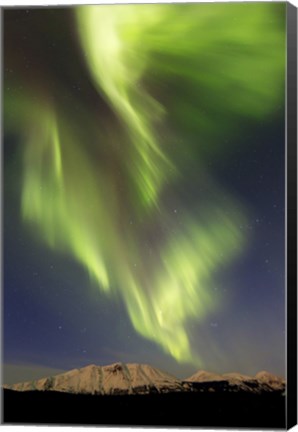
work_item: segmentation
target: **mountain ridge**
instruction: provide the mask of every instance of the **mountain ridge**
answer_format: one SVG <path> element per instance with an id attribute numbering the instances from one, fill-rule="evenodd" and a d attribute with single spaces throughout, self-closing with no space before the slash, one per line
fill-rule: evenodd
<path id="1" fill-rule="evenodd" d="M 3 388 L 21 392 L 30 391 L 56 391 L 65 393 L 82 394 L 112 395 L 131 394 L 167 393 L 174 392 L 211 391 L 240 391 L 257 393 L 278 391 L 285 392 L 285 380 L 266 371 L 260 371 L 254 377 L 233 372 L 221 374 L 200 370 L 186 379 L 179 379 L 168 373 L 147 364 L 117 362 L 106 366 L 98 366 L 93 364 L 77 369 L 73 369 L 64 373 L 35 380 L 8 385 L 3 385 Z"/>

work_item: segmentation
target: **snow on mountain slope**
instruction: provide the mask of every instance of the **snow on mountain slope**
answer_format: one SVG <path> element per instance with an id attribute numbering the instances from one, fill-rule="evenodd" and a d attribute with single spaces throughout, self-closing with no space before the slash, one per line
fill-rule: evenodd
<path id="1" fill-rule="evenodd" d="M 51 377 L 29 382 L 15 384 L 10 386 L 4 387 L 19 391 L 38 390 L 57 391 L 70 393 L 109 394 L 126 394 L 156 392 L 183 391 L 184 389 L 180 381 L 170 375 L 148 365 L 138 364 L 132 364 L 117 363 L 102 367 L 94 365 L 90 365 L 80 369 L 75 369 L 68 372 Z"/>
<path id="2" fill-rule="evenodd" d="M 222 381 L 223 379 L 223 377 L 221 375 L 202 370 L 200 370 L 198 371 L 190 377 L 185 380 L 188 382 L 205 382 L 218 381 Z"/>
<path id="3" fill-rule="evenodd" d="M 282 389 L 282 387 L 285 387 L 285 380 L 281 378 L 266 371 L 261 371 L 255 375 L 255 378 L 260 382 L 264 383 L 268 385 L 272 388 L 278 390 Z"/>
<path id="4" fill-rule="evenodd" d="M 216 387 L 221 385 L 230 391 L 237 391 L 241 390 L 256 393 L 260 393 L 266 391 L 285 391 L 285 381 L 282 379 L 274 375 L 264 371 L 257 373 L 254 377 L 233 372 L 234 373 L 226 373 L 221 375 L 214 373 L 203 371 L 199 371 L 184 381 L 195 384 L 206 383 L 210 383 L 212 388 L 214 387 L 214 383 L 216 382 Z"/>
<path id="5" fill-rule="evenodd" d="M 227 373 L 222 375 L 200 370 L 187 379 L 182 381 L 156 368 L 145 364 L 127 363 L 116 363 L 102 367 L 94 365 L 90 365 L 79 369 L 74 369 L 68 372 L 30 382 L 20 383 L 3 387 L 10 389 L 20 391 L 38 390 L 41 391 L 53 391 L 78 394 L 97 394 L 106 395 L 162 393 L 188 391 L 230 391 L 234 392 L 241 391 L 257 393 L 285 390 L 285 381 L 276 376 L 264 371 L 260 372 L 253 377 L 236 373 Z"/>

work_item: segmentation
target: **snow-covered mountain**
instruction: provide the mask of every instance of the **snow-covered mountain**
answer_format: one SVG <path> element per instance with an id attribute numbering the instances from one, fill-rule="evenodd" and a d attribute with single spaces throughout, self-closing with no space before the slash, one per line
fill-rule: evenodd
<path id="1" fill-rule="evenodd" d="M 253 376 L 244 375 L 239 373 L 226 373 L 222 375 L 201 370 L 200 370 L 193 375 L 185 380 L 185 381 L 190 383 L 198 389 L 200 387 L 206 390 L 210 389 L 217 390 L 222 389 L 230 391 L 237 391 L 241 390 L 255 393 L 259 393 L 271 391 L 278 391 L 282 392 L 285 391 L 285 380 L 277 376 L 265 371 L 260 372 Z"/>
<path id="2" fill-rule="evenodd" d="M 185 380 L 185 381 L 190 382 L 205 382 L 222 381 L 223 379 L 222 375 L 202 370 L 200 370 L 198 371 L 190 377 Z"/>
<path id="3" fill-rule="evenodd" d="M 34 390 L 43 391 L 53 391 L 77 394 L 92 394 L 109 395 L 163 393 L 192 391 L 219 392 L 226 391 L 233 392 L 242 391 L 256 393 L 270 392 L 274 391 L 285 392 L 285 382 L 283 379 L 264 371 L 260 372 L 253 377 L 236 373 L 227 373 L 222 375 L 201 370 L 185 380 L 180 380 L 171 375 L 149 365 L 132 363 L 115 363 L 103 367 L 94 365 L 90 365 L 79 369 L 75 369 L 61 374 L 33 381 L 3 386 L 4 388 L 19 391 L 30 391 Z"/>
<path id="4" fill-rule="evenodd" d="M 261 371 L 255 375 L 255 378 L 260 382 L 270 387 L 275 390 L 279 390 L 286 385 L 285 380 L 281 378 L 266 371 Z"/>
<path id="5" fill-rule="evenodd" d="M 90 394 L 103 394 L 107 395 L 114 394 L 132 394 L 151 393 L 156 392 L 160 393 L 185 390 L 182 383 L 174 377 L 151 366 L 144 364 L 132 364 L 117 363 L 106 366 L 89 365 L 80 369 L 75 369 L 58 375 L 24 383 L 20 383 L 5 387 L 13 390 L 24 391 L 34 390 L 47 391 L 57 391 L 61 392 L 81 394 L 85 393 Z"/>

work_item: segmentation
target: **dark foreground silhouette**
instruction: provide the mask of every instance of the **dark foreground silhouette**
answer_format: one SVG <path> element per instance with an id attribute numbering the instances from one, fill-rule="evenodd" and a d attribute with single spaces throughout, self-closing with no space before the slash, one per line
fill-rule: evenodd
<path id="1" fill-rule="evenodd" d="M 245 392 L 226 393 L 192 392 L 160 394 L 134 395 L 114 395 L 110 396 L 92 395 L 78 395 L 47 391 L 38 391 L 18 392 L 5 389 L 3 393 L 3 423 L 62 424 L 155 426 L 216 427 L 275 428 L 285 428 L 285 397 L 279 393 L 253 394 Z"/>

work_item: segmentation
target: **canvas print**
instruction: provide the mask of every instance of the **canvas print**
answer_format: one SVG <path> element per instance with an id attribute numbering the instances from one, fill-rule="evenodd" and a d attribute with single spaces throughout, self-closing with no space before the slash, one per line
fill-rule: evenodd
<path id="1" fill-rule="evenodd" d="M 285 426 L 286 377 L 285 358 L 285 94 L 286 63 L 286 3 L 194 3 L 102 5 L 63 7 L 3 8 L 3 203 L 4 276 L 3 281 L 3 420 L 7 423 L 281 428 Z"/>

